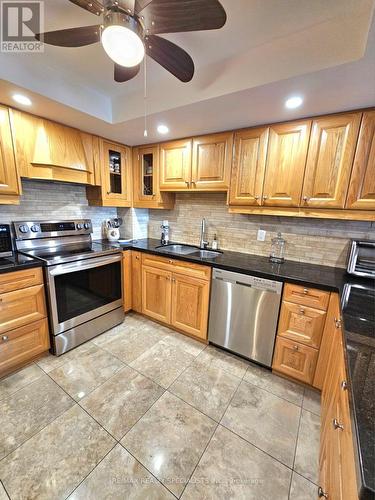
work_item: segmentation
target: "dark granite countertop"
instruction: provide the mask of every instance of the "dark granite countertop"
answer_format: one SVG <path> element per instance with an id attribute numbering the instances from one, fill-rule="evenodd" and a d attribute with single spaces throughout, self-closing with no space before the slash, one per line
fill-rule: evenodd
<path id="1" fill-rule="evenodd" d="M 342 312 L 349 380 L 351 410 L 358 447 L 359 470 L 361 475 L 361 485 L 360 500 L 375 498 L 375 307 L 374 280 L 359 279 L 348 275 L 344 269 L 286 260 L 283 264 L 272 264 L 267 257 L 228 251 L 213 259 L 204 259 L 189 255 L 185 256 L 162 252 L 156 248 L 160 245 L 160 241 L 155 239 L 139 239 L 125 244 L 107 243 L 125 250 L 130 249 L 207 265 L 231 271 L 300 284 L 338 292 L 344 303 Z M 355 295 L 355 300 L 351 300 L 345 306 L 345 297 L 350 293 Z"/>
<path id="2" fill-rule="evenodd" d="M 27 268 L 36 267 L 40 267 L 44 264 L 40 261 L 15 252 L 12 257 L 4 258 L 0 258 L 0 273 L 6 273 L 15 271 Z"/>

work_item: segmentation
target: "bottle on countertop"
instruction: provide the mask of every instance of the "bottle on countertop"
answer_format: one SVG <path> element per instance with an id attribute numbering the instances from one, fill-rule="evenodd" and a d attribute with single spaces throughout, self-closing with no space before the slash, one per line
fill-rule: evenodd
<path id="1" fill-rule="evenodd" d="M 161 237 L 161 244 L 163 245 L 167 245 L 169 242 L 169 229 L 170 229 L 168 220 L 164 220 L 162 221 L 161 230 L 162 228 Z"/>
<path id="2" fill-rule="evenodd" d="M 282 238 L 282 236 L 280 232 L 278 232 L 276 237 L 271 240 L 271 250 L 269 259 L 271 262 L 282 263 L 285 261 L 284 257 L 286 242 L 286 240 Z"/>
<path id="3" fill-rule="evenodd" d="M 215 232 L 214 237 L 212 243 L 212 248 L 213 250 L 217 250 L 218 248 L 218 242 L 216 233 Z"/>

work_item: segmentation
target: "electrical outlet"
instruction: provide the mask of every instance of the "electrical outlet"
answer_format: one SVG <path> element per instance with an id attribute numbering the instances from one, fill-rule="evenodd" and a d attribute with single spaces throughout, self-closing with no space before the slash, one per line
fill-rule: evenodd
<path id="1" fill-rule="evenodd" d="M 265 241 L 266 237 L 266 231 L 264 230 L 259 229 L 257 235 L 257 241 Z"/>

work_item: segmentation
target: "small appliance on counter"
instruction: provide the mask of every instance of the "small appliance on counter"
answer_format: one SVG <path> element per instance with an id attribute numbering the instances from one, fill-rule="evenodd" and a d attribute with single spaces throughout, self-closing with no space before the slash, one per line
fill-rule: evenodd
<path id="1" fill-rule="evenodd" d="M 361 277 L 374 278 L 375 280 L 375 241 L 371 240 L 353 240 L 350 249 L 347 268 L 347 272 L 350 274 Z"/>
<path id="2" fill-rule="evenodd" d="M 0 224 L 0 259 L 12 256 L 13 255 L 12 246 L 12 242 L 10 226 L 9 224 Z"/>
<path id="3" fill-rule="evenodd" d="M 112 219 L 107 219 L 105 222 L 105 234 L 107 239 L 112 242 L 117 242 L 120 238 L 120 231 L 119 229 L 122 223 L 122 219 L 120 218 L 114 218 Z"/>

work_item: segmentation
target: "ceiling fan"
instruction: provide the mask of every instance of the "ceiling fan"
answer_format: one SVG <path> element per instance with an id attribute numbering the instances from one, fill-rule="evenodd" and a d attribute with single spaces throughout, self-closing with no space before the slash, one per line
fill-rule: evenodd
<path id="1" fill-rule="evenodd" d="M 68 0 L 74 4 L 98 16 L 103 16 L 102 24 L 41 33 L 35 35 L 36 39 L 47 44 L 64 47 L 79 47 L 101 42 L 106 53 L 115 63 L 114 78 L 116 82 L 126 82 L 138 74 L 142 60 L 146 54 L 157 62 L 181 81 L 188 82 L 194 77 L 194 62 L 187 52 L 175 44 L 156 34 L 218 29 L 226 23 L 226 12 L 218 0 Z"/>

